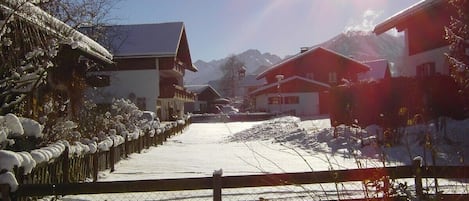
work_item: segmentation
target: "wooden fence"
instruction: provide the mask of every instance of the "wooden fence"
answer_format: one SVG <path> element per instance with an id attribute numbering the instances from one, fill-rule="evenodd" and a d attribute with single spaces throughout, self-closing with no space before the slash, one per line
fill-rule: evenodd
<path id="1" fill-rule="evenodd" d="M 391 179 L 404 179 L 413 178 L 415 185 L 415 194 L 418 200 L 426 200 L 428 195 L 424 191 L 422 179 L 427 178 L 464 179 L 469 178 L 469 166 L 422 166 L 421 160 L 414 160 L 414 164 L 410 166 L 359 169 L 294 173 L 271 174 L 242 176 L 224 176 L 214 173 L 213 177 L 174 179 L 127 181 L 103 182 L 77 183 L 45 184 L 22 184 L 16 192 L 11 194 L 3 193 L 4 198 L 10 196 L 15 199 L 33 196 L 62 195 L 92 194 L 115 193 L 146 192 L 213 189 L 213 201 L 219 201 L 222 199 L 222 188 L 234 188 L 257 187 L 289 185 L 317 184 L 330 183 L 374 181 L 378 180 L 384 182 L 384 186 L 389 185 Z M 468 194 L 440 194 L 438 200 L 469 200 Z M 382 198 L 373 198 L 353 199 L 356 200 L 402 200 L 402 198 L 384 193 Z M 2 192 L 7 192 L 7 190 L 2 189 Z M 2 188 L 8 188 L 7 185 Z"/>
<path id="2" fill-rule="evenodd" d="M 141 136 L 137 139 L 133 140 L 126 138 L 124 143 L 114 147 L 111 147 L 109 151 L 98 151 L 92 154 L 70 156 L 68 148 L 57 158 L 50 161 L 38 164 L 32 171 L 30 174 L 24 174 L 24 168 L 22 167 L 14 169 L 14 173 L 17 179 L 19 185 L 26 184 L 49 184 L 72 183 L 82 182 L 91 179 L 96 182 L 98 178 L 98 172 L 110 169 L 111 172 L 114 171 L 114 164 L 118 162 L 123 158 L 127 158 L 130 153 L 139 153 L 144 149 L 154 146 L 160 145 L 170 137 L 182 131 L 190 122 L 189 119 L 184 125 L 178 124 L 166 130 L 162 133 L 151 136 L 148 134 Z"/>

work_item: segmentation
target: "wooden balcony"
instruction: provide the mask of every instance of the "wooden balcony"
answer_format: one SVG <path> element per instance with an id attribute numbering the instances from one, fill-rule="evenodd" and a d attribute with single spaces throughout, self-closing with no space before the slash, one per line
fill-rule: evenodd
<path id="1" fill-rule="evenodd" d="M 185 89 L 184 87 L 173 84 L 174 85 L 168 86 L 160 86 L 160 94 L 159 98 L 176 99 L 187 102 L 191 102 L 195 101 L 196 95 L 196 94 Z"/>
<path id="2" fill-rule="evenodd" d="M 175 77 L 182 76 L 185 74 L 185 70 L 184 63 L 178 60 L 174 61 L 174 59 L 171 59 L 163 58 L 161 59 L 160 60 L 160 74 L 165 77 Z"/>

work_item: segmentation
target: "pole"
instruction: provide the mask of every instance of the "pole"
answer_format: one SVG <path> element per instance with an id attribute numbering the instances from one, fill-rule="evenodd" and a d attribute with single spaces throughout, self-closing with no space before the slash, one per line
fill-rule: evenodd
<path id="1" fill-rule="evenodd" d="M 221 180 L 222 173 L 222 169 L 218 170 L 215 170 L 213 174 L 213 201 L 221 201 L 222 199 L 222 178 Z"/>

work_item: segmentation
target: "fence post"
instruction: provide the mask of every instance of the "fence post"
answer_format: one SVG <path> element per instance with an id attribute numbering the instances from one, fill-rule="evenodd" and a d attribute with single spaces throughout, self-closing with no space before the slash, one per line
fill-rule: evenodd
<path id="1" fill-rule="evenodd" d="M 65 147 L 65 149 L 63 153 L 63 161 L 62 165 L 63 179 L 63 183 L 68 183 L 70 182 L 69 178 L 70 174 L 69 174 L 71 166 L 70 168 L 69 148 L 67 147 Z"/>
<path id="2" fill-rule="evenodd" d="M 10 186 L 7 184 L 0 184 L 1 196 L 3 197 L 1 197 L 2 199 L 0 200 L 5 201 L 11 201 L 10 194 Z"/>
<path id="3" fill-rule="evenodd" d="M 110 148 L 110 172 L 114 172 L 115 171 L 114 164 L 116 160 L 115 159 L 115 143 L 113 139 L 113 143 L 111 147 Z"/>
<path id="4" fill-rule="evenodd" d="M 221 201 L 222 199 L 222 178 L 221 180 L 222 173 L 222 169 L 218 170 L 215 170 L 213 174 L 213 201 Z"/>
<path id="5" fill-rule="evenodd" d="M 416 195 L 418 200 L 422 200 L 423 199 L 423 195 L 422 176 L 422 157 L 418 156 L 414 158 L 412 163 L 413 169 L 415 176 L 415 185 Z"/>
<path id="6" fill-rule="evenodd" d="M 124 149 L 124 154 L 125 158 L 128 158 L 129 150 L 129 144 L 130 146 L 129 141 L 129 136 L 127 135 L 125 136 Z"/>
<path id="7" fill-rule="evenodd" d="M 98 180 L 99 164 L 98 166 L 99 160 L 98 162 L 99 154 L 99 150 L 97 150 L 93 155 L 93 182 L 95 182 Z"/>

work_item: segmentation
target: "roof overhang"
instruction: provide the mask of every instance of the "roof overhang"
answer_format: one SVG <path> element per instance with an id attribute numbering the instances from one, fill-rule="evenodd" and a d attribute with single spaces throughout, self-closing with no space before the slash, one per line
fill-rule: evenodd
<path id="1" fill-rule="evenodd" d="M 354 59 L 341 54 L 331 50 L 324 48 L 320 46 L 317 46 L 317 47 L 310 49 L 307 51 L 296 55 L 286 59 L 272 66 L 264 71 L 258 75 L 257 75 L 256 79 L 261 79 L 265 77 L 270 73 L 275 71 L 276 70 L 281 68 L 286 64 L 302 57 L 304 57 L 313 52 L 318 51 L 324 51 L 342 58 L 351 61 L 358 66 L 362 67 L 362 69 L 360 69 L 360 72 L 364 72 L 369 70 L 368 66 L 367 66 L 360 62 Z"/>
<path id="2" fill-rule="evenodd" d="M 396 28 L 399 32 L 403 30 L 405 28 L 401 26 L 400 25 L 411 17 L 420 12 L 424 10 L 426 10 L 439 4 L 444 2 L 441 0 L 423 0 L 399 12 L 392 16 L 375 26 L 374 30 L 372 31 L 376 34 L 381 34 L 391 29 Z"/>
<path id="3" fill-rule="evenodd" d="M 25 0 L 2 0 L 0 4 L 0 8 L 8 12 L 10 12 L 49 34 L 53 35 L 59 39 L 60 39 L 59 43 L 69 45 L 70 47 L 75 48 L 105 63 L 112 64 L 113 55 L 106 49 L 100 45 L 95 41 L 69 26 L 41 9 L 33 4 Z"/>

